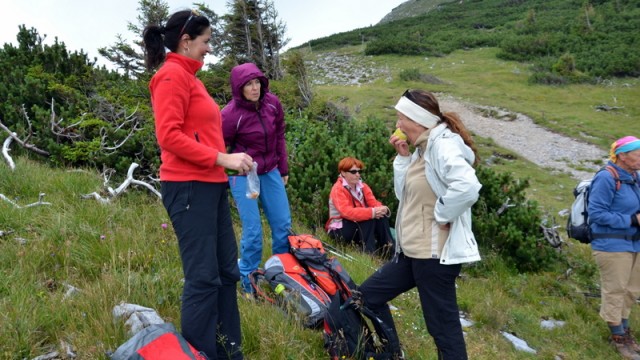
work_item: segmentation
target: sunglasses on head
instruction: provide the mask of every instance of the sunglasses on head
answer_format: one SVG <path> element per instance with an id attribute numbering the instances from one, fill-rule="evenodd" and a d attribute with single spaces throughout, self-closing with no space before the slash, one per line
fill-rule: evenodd
<path id="1" fill-rule="evenodd" d="M 200 16 L 200 12 L 194 9 L 190 11 L 192 12 L 191 13 L 189 17 L 188 17 L 183 26 L 181 29 L 179 37 L 180 37 L 183 35 L 186 28 L 190 21 L 195 17 L 196 17 Z"/>
<path id="2" fill-rule="evenodd" d="M 357 173 L 362 174 L 363 172 L 363 170 L 361 169 L 354 169 L 353 170 L 349 170 L 345 171 L 348 172 L 352 174 L 359 174 Z"/>

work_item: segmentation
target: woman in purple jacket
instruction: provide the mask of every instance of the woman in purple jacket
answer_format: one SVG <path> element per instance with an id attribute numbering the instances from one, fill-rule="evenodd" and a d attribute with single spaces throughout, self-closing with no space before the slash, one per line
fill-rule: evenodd
<path id="1" fill-rule="evenodd" d="M 259 198 L 248 198 L 246 193 L 247 179 L 245 172 L 229 177 L 231 192 L 237 206 L 242 224 L 242 235 L 240 243 L 241 256 L 239 263 L 243 290 L 250 295 L 253 291 L 247 275 L 259 267 L 262 256 L 262 230 L 258 200 L 259 200 L 271 228 L 272 246 L 272 254 L 286 253 L 289 249 L 288 238 L 291 226 L 291 217 L 285 186 L 288 180 L 288 161 L 284 134 L 285 128 L 283 108 L 277 96 L 269 92 L 269 81 L 254 63 L 247 63 L 233 67 L 230 78 L 232 99 L 222 111 L 224 140 L 230 154 L 242 152 L 250 155 L 257 164 L 257 173 L 260 181 Z"/>

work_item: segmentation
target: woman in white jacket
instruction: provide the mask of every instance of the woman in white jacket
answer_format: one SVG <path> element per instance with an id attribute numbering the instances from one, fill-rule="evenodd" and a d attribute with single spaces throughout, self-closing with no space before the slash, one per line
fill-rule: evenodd
<path id="1" fill-rule="evenodd" d="M 477 201 L 481 187 L 473 167 L 478 160 L 471 137 L 456 113 L 441 113 L 438 102 L 432 93 L 420 90 L 407 90 L 395 106 L 398 118 L 396 126 L 407 136 L 391 135 L 390 142 L 398 153 L 394 161 L 394 182 L 396 195 L 400 201 L 396 221 L 396 253 L 393 259 L 370 276 L 360 287 L 365 304 L 386 322 L 392 325 L 393 319 L 387 303 L 399 295 L 417 286 L 427 328 L 437 347 L 439 359 L 468 359 L 458 312 L 455 281 L 461 270 L 461 264 L 480 260 L 477 244 L 471 229 L 471 207 Z M 409 151 L 409 143 L 415 146 L 413 154 Z"/>

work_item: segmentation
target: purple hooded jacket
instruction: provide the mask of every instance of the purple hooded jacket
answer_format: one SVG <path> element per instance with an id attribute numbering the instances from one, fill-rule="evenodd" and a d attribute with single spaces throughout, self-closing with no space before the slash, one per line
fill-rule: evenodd
<path id="1" fill-rule="evenodd" d="M 288 166 L 286 146 L 284 134 L 285 130 L 284 113 L 282 106 L 277 96 L 269 92 L 269 81 L 254 63 L 246 63 L 234 67 L 231 71 L 230 80 L 232 95 L 232 99 L 222 111 L 222 125 L 225 144 L 229 153 L 235 153 L 244 152 L 250 155 L 258 165 L 258 174 L 264 174 L 277 167 L 281 176 L 288 175 Z M 243 97 L 243 86 L 249 81 L 258 77 L 261 84 L 261 91 L 260 98 L 257 103 L 252 103 Z"/>

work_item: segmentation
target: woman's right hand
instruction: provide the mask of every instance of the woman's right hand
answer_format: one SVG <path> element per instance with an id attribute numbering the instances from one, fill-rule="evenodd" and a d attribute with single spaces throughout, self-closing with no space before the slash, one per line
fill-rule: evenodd
<path id="1" fill-rule="evenodd" d="M 395 148 L 397 153 L 402 156 L 408 156 L 410 155 L 409 146 L 406 140 L 403 140 L 394 135 L 392 135 L 389 140 L 389 143 Z"/>
<path id="2" fill-rule="evenodd" d="M 225 168 L 237 171 L 241 174 L 243 174 L 249 171 L 253 165 L 253 161 L 252 157 L 245 153 L 235 153 L 229 154 L 220 152 L 217 158 L 216 164 Z"/>

